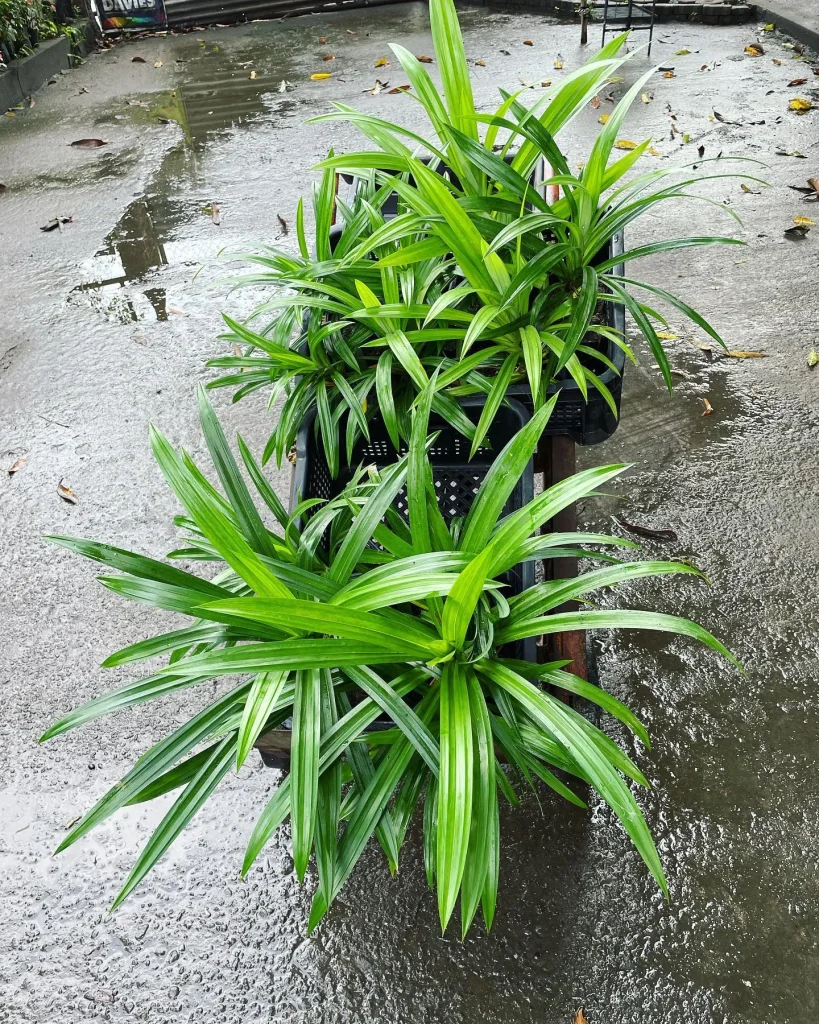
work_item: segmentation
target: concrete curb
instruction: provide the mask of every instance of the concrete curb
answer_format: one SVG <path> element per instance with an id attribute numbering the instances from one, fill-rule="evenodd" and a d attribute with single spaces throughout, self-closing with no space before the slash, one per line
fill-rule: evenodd
<path id="1" fill-rule="evenodd" d="M 8 70 L 0 76 L 0 111 L 5 112 L 11 107 L 19 104 L 39 88 L 50 78 L 61 70 L 71 68 L 69 39 L 65 36 L 59 36 L 41 44 L 32 55 L 12 62 Z"/>
<path id="2" fill-rule="evenodd" d="M 655 9 L 656 21 L 663 22 L 675 20 L 694 21 L 701 24 L 716 25 L 727 25 L 738 24 L 750 21 L 756 16 L 753 4 L 726 4 L 721 2 L 707 3 L 682 3 L 676 2 L 658 2 Z M 578 0 L 470 0 L 478 5 L 501 9 L 515 13 L 547 13 L 573 20 L 578 19 Z"/>
<path id="3" fill-rule="evenodd" d="M 780 5 L 775 2 L 763 4 L 756 4 L 757 18 L 767 23 L 773 22 L 778 30 L 792 36 L 795 40 L 808 46 L 815 51 L 819 52 L 819 16 L 814 8 L 813 14 L 802 7 L 801 11 L 792 10 L 792 5 Z"/>

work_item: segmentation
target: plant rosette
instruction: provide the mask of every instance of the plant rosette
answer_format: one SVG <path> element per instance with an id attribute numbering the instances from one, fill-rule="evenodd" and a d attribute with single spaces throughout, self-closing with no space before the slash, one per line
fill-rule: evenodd
<path id="1" fill-rule="evenodd" d="M 546 689 L 543 684 L 593 700 L 647 745 L 646 728 L 623 702 L 566 671 L 566 662 L 538 665 L 508 657 L 509 644 L 521 638 L 579 629 L 650 629 L 692 638 L 735 661 L 719 640 L 691 621 L 657 612 L 620 609 L 558 612 L 565 603 L 623 582 L 658 575 L 699 575 L 695 568 L 680 562 L 620 561 L 599 548 L 634 549 L 632 541 L 585 533 L 540 535 L 539 529 L 570 503 L 592 496 L 627 467 L 619 465 L 587 470 L 553 486 L 508 517 L 502 512 L 555 406 L 553 397 L 498 454 L 466 518 L 447 526 L 438 509 L 428 454 L 427 424 L 434 394 L 432 386 L 423 389 L 413 414 L 409 450 L 401 460 L 379 473 L 360 471 L 337 499 L 313 505 L 304 529 L 297 525 L 306 508 L 286 512 L 240 437 L 241 460 L 265 511 L 278 520 L 279 532 L 268 529 L 204 392 L 199 395 L 202 426 L 221 489 L 211 483 L 186 452 L 175 450 L 157 429 L 150 431 L 154 455 L 184 511 L 178 520 L 187 540 L 170 558 L 220 563 L 220 571 L 207 577 L 106 544 L 62 537 L 51 539 L 116 571 L 99 580 L 119 595 L 187 616 L 188 624 L 125 647 L 103 663 L 115 667 L 169 655 L 167 665 L 71 712 L 46 732 L 44 741 L 96 718 L 162 697 L 230 677 L 216 698 L 143 754 L 130 771 L 73 827 L 58 849 L 69 847 L 121 807 L 181 791 L 139 856 L 114 906 L 141 882 L 229 772 L 242 766 L 260 735 L 292 718 L 291 770 L 255 823 L 242 869 L 245 874 L 281 824 L 289 818 L 295 871 L 302 880 L 313 855 L 319 880 L 308 923 L 312 930 L 326 913 L 374 835 L 394 874 L 414 811 L 422 809 L 427 880 L 436 888 L 441 925 L 446 928 L 460 896 L 462 934 L 466 933 L 480 906 L 487 928 L 495 916 L 500 858 L 499 800 L 517 803 L 516 787 L 541 781 L 574 805 L 585 806 L 575 787 L 589 785 L 612 808 L 661 888 L 667 889 L 656 847 L 627 781 L 648 785 L 637 765 L 614 741 Z M 604 564 L 572 580 L 548 580 L 508 599 L 504 594 L 503 574 L 523 560 L 559 557 L 579 550 Z M 406 487 L 407 520 L 396 514 L 392 503 Z M 392 724 L 376 733 L 367 728 L 382 715 Z"/>

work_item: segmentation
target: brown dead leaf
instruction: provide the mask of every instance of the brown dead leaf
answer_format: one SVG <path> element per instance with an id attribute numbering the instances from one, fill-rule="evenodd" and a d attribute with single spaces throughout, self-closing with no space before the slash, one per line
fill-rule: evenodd
<path id="1" fill-rule="evenodd" d="M 485 62 L 482 60 L 476 60 L 475 62 L 475 66 L 485 67 Z"/>
<path id="2" fill-rule="evenodd" d="M 527 39 L 523 41 L 523 45 L 530 46 L 530 47 L 534 46 L 534 44 L 532 40 Z"/>
<path id="3" fill-rule="evenodd" d="M 588 1024 L 588 1021 L 584 1013 L 582 1008 L 578 1008 L 573 1024 Z"/>
<path id="4" fill-rule="evenodd" d="M 211 217 L 213 225 L 219 226 L 221 222 L 221 212 L 219 207 L 215 203 L 211 203 Z"/>
<path id="5" fill-rule="evenodd" d="M 787 186 L 798 192 L 804 196 L 806 201 L 819 201 L 819 178 L 808 178 L 808 187 L 803 186 L 793 185 Z"/>
<path id="6" fill-rule="evenodd" d="M 88 149 L 99 148 L 108 144 L 103 140 L 95 138 L 87 138 L 76 140 L 70 143 L 71 147 Z"/>
<path id="7" fill-rule="evenodd" d="M 675 72 L 671 71 L 667 71 L 663 73 L 663 77 L 666 79 L 672 79 L 676 77 Z"/>
<path id="8" fill-rule="evenodd" d="M 378 68 L 381 67 L 389 66 L 389 59 L 386 57 L 381 57 L 374 63 L 374 67 Z"/>
<path id="9" fill-rule="evenodd" d="M 794 87 L 799 86 L 804 84 L 809 80 L 804 77 L 802 78 L 796 78 L 790 81 L 788 84 L 789 87 Z"/>
<path id="10" fill-rule="evenodd" d="M 591 101 L 591 105 L 594 109 L 598 109 L 600 105 L 600 100 L 599 96 L 595 95 Z"/>
<path id="11" fill-rule="evenodd" d="M 433 63 L 433 58 L 425 55 L 420 55 L 415 58 L 420 62 L 425 64 L 429 64 Z"/>
<path id="12" fill-rule="evenodd" d="M 395 94 L 405 92 L 411 89 L 411 84 L 404 84 L 393 88 L 389 90 L 389 94 Z"/>
<path id="13" fill-rule="evenodd" d="M 75 505 L 78 503 L 78 498 L 68 485 L 65 484 L 62 479 L 58 483 L 57 488 L 57 492 L 61 499 L 70 504 Z"/>
<path id="14" fill-rule="evenodd" d="M 329 55 L 326 55 L 322 58 L 324 62 L 331 61 L 335 59 L 335 55 L 331 54 L 327 54 Z"/>
<path id="15" fill-rule="evenodd" d="M 8 475 L 12 476 L 21 470 L 27 464 L 28 458 L 26 455 L 17 459 L 7 470 Z"/>
<path id="16" fill-rule="evenodd" d="M 315 73 L 310 76 L 311 80 L 315 81 L 319 81 L 328 79 L 332 77 L 330 73 Z M 255 78 L 255 72 L 253 76 Z"/>
<path id="17" fill-rule="evenodd" d="M 277 213 L 277 218 L 282 228 L 284 234 L 287 235 L 288 233 L 288 223 L 281 215 Z"/>
<path id="18" fill-rule="evenodd" d="M 805 114 L 813 108 L 813 105 L 811 101 L 800 97 L 795 97 L 794 99 L 790 100 L 788 105 L 789 109 L 801 115 Z"/>
<path id="19" fill-rule="evenodd" d="M 325 37 L 321 37 L 319 41 L 320 45 L 325 45 L 327 42 L 327 38 Z"/>
<path id="20" fill-rule="evenodd" d="M 741 183 L 741 189 L 744 193 L 748 194 L 757 195 L 761 194 L 761 190 L 754 190 L 752 189 L 744 183 Z"/>
<path id="21" fill-rule="evenodd" d="M 764 55 L 764 48 L 760 43 L 756 42 L 746 46 L 743 52 L 752 57 L 758 57 Z"/>
<path id="22" fill-rule="evenodd" d="M 71 217 L 58 216 L 48 222 L 40 228 L 41 231 L 46 232 L 51 232 L 55 230 L 58 230 L 62 232 L 62 224 L 73 223 L 73 218 Z"/>
<path id="23" fill-rule="evenodd" d="M 377 79 L 371 88 L 363 90 L 363 92 L 373 95 L 377 95 L 387 87 L 389 81 L 382 81 Z"/>
<path id="24" fill-rule="evenodd" d="M 779 59 L 773 59 L 773 64 L 777 66 L 781 66 L 783 62 Z"/>
<path id="25" fill-rule="evenodd" d="M 700 401 L 702 401 L 705 407 L 702 415 L 705 416 L 709 415 L 713 412 L 713 408 L 708 398 L 701 398 Z"/>
<path id="26" fill-rule="evenodd" d="M 140 56 L 135 56 L 132 58 L 132 62 L 137 63 L 146 63 L 146 59 Z"/>
<path id="27" fill-rule="evenodd" d="M 618 516 L 614 516 L 615 521 L 628 531 L 635 535 L 653 539 L 673 541 L 677 539 L 677 534 L 671 528 L 654 529 L 637 524 L 630 523 Z"/>

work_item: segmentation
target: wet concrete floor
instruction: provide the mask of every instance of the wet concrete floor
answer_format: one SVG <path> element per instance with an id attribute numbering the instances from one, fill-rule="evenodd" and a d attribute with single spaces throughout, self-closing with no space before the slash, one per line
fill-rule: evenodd
<path id="1" fill-rule="evenodd" d="M 401 85 L 396 68 L 374 70 L 394 39 L 420 54 L 431 52 L 424 7 L 406 5 L 134 42 L 98 56 L 35 95 L 36 106 L 0 122 L 0 311 L 0 455 L 7 464 L 27 455 L 25 469 L 0 481 L 0 603 L 3 631 L 0 833 L 0 1023 L 185 1022 L 560 1024 L 583 1005 L 590 1024 L 812 1024 L 819 1016 L 819 797 L 817 453 L 819 372 L 807 369 L 808 352 L 819 343 L 818 229 L 797 243 L 783 236 L 794 216 L 815 210 L 787 187 L 819 174 L 818 114 L 789 114 L 789 97 L 816 95 L 811 68 L 779 39 L 766 37 L 764 58 L 743 56 L 754 30 L 661 26 L 653 58 L 676 68 L 674 79 L 657 78 L 651 103 L 637 103 L 624 136 L 639 140 L 651 133 L 664 158 L 684 163 L 694 147 L 763 160 L 771 187 L 748 194 L 726 179 L 704 190 L 744 218 L 738 229 L 710 205 L 668 206 L 633 230 L 628 242 L 736 230 L 748 249 L 698 250 L 644 261 L 637 276 L 675 288 L 721 328 L 731 349 L 765 351 L 767 359 L 713 359 L 691 342 L 706 340 L 673 315 L 671 348 L 679 382 L 674 399 L 665 396 L 645 350 L 627 373 L 622 426 L 611 441 L 581 454 L 583 465 L 626 459 L 636 464 L 615 498 L 582 509 L 588 525 L 609 528 L 611 514 L 678 532 L 677 543 L 646 542 L 647 554 L 694 558 L 714 585 L 635 584 L 621 599 L 697 617 L 732 645 L 748 670 L 744 677 L 689 643 L 637 635 L 596 640 L 602 681 L 647 719 L 655 746 L 635 752 L 654 788 L 642 797 L 672 888 L 666 905 L 610 814 L 576 812 L 549 799 L 506 815 L 499 913 L 493 934 L 441 939 L 415 842 L 393 882 L 373 850 L 316 937 L 304 939 L 308 899 L 295 882 L 284 835 L 272 843 L 244 884 L 237 873 L 247 835 L 279 777 L 254 761 L 225 783 L 149 879 L 113 918 L 106 909 L 164 806 L 127 810 L 56 860 L 50 855 L 69 823 L 188 711 L 179 696 L 105 720 L 39 748 L 35 737 L 61 713 L 132 675 L 97 668 L 107 652 L 156 631 L 159 613 L 124 602 L 94 583 L 94 570 L 40 540 L 47 531 L 95 537 L 160 556 L 174 545 L 172 501 L 147 450 L 149 420 L 200 454 L 194 395 L 207 357 L 219 352 L 219 310 L 244 313 L 256 297 L 218 283 L 230 272 L 217 253 L 275 240 L 296 248 L 283 231 L 323 154 L 359 145 L 347 127 L 303 124 L 335 98 L 422 127 L 416 104 L 402 96 L 363 94 L 378 77 Z M 569 70 L 582 60 L 575 29 L 537 16 L 510 16 L 473 9 L 462 15 L 479 101 L 488 107 L 498 86 L 554 78 L 558 53 Z M 225 423 L 260 448 L 268 426 L 262 397 L 232 407 L 218 395 Z M 563 137 L 580 163 L 601 113 L 589 108 Z M 108 141 L 98 150 L 70 149 L 69 142 L 92 136 Z M 671 141 L 668 105 L 691 142 Z M 61 233 L 38 230 L 55 216 L 74 217 Z M 74 508 L 56 496 L 60 478 L 77 493 Z M 333 78 L 313 84 L 308 76 L 330 67 Z M 273 473 L 274 484 L 286 495 L 287 475 Z M 617 95 L 647 62 L 640 57 Z"/>

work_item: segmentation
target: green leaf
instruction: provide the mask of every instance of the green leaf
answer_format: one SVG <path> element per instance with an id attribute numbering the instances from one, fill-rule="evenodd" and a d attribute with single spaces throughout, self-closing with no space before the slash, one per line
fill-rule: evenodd
<path id="1" fill-rule="evenodd" d="M 225 737 L 176 801 L 152 835 L 139 857 L 111 908 L 112 913 L 139 883 L 163 855 L 207 799 L 230 768 L 234 758 L 236 739 L 234 734 Z"/>
<path id="2" fill-rule="evenodd" d="M 490 721 L 483 692 L 474 672 L 468 669 L 466 676 L 473 736 L 474 771 L 472 811 L 467 854 L 462 885 L 461 916 L 462 937 L 465 937 L 483 895 L 493 867 L 494 847 L 494 831 L 497 797 L 494 744 Z"/>
<path id="3" fill-rule="evenodd" d="M 294 865 L 299 880 L 303 881 L 307 868 L 312 846 L 318 796 L 319 756 L 321 733 L 320 708 L 320 674 L 316 669 L 297 671 L 295 684 L 291 746 L 291 810 L 292 842 Z"/>
<path id="4" fill-rule="evenodd" d="M 246 759 L 257 739 L 265 727 L 269 714 L 279 698 L 290 673 L 287 669 L 270 672 L 261 672 L 256 677 L 246 700 L 237 737 L 236 767 L 238 771 Z"/>
<path id="5" fill-rule="evenodd" d="M 439 780 L 437 837 L 436 842 L 436 870 L 439 917 L 444 932 L 455 906 L 466 862 L 472 813 L 473 789 L 473 737 L 468 684 L 464 667 L 457 663 L 446 663 L 443 668 L 440 684 L 440 724 L 441 766 Z"/>

